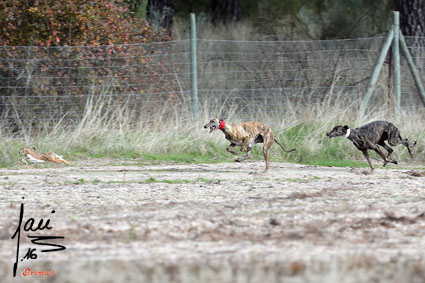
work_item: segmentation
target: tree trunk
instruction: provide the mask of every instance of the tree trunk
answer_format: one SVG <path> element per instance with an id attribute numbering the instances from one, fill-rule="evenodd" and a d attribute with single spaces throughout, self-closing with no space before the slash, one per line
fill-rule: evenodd
<path id="1" fill-rule="evenodd" d="M 236 22 L 241 19 L 241 13 L 242 9 L 240 0 L 213 0 L 212 3 L 213 18 L 212 20 L 214 25 L 220 24 L 227 24 Z"/>
<path id="2" fill-rule="evenodd" d="M 165 29 L 170 36 L 172 27 L 174 11 L 173 0 L 148 0 L 147 7 L 147 20 L 155 29 L 157 32 L 161 29 Z"/>
<path id="3" fill-rule="evenodd" d="M 411 38 L 408 39 L 407 42 L 410 47 L 421 47 L 425 45 L 424 39 L 425 35 L 425 4 L 424 0 L 396 0 L 395 2 L 396 10 L 400 12 L 400 29 L 403 35 Z"/>

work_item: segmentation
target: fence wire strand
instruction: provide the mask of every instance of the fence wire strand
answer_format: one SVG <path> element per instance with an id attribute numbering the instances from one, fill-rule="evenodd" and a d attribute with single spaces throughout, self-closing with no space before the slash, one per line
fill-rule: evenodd
<path id="1" fill-rule="evenodd" d="M 190 117 L 190 43 L 188 39 L 159 43 L 104 46 L 24 47 L 0 46 L 0 117 L 8 126 L 15 127 L 20 123 L 30 123 L 35 126 L 46 121 L 76 123 L 82 118 L 88 99 L 108 99 L 104 112 L 108 107 L 125 107 L 134 112 L 134 119 L 140 119 L 148 114 L 158 111 L 171 116 L 177 111 L 163 108 L 176 105 Z M 207 103 L 211 99 L 224 102 L 233 101 L 228 107 L 238 107 L 239 113 L 248 112 L 260 104 L 267 111 L 283 111 L 286 103 L 323 103 L 324 99 L 354 101 L 362 98 L 375 62 L 383 41 L 382 37 L 342 40 L 308 41 L 238 41 L 201 39 L 197 41 L 198 49 L 198 85 L 199 101 Z M 419 104 L 417 91 L 406 65 L 402 59 L 402 109 L 411 109 Z M 391 83 L 389 67 L 392 58 L 388 59 L 371 102 L 377 104 L 391 96 Z M 406 37 L 408 44 L 422 78 L 424 73 L 424 48 L 414 44 L 418 39 Z M 230 110 L 225 106 L 222 111 Z"/>

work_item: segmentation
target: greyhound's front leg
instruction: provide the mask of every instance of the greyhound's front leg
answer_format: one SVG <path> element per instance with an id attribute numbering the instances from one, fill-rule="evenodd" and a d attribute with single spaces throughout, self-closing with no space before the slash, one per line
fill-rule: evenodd
<path id="1" fill-rule="evenodd" d="M 237 162 L 240 162 L 248 159 L 251 158 L 251 151 L 249 151 L 251 150 L 247 151 L 245 155 L 234 160 Z"/>
<path id="2" fill-rule="evenodd" d="M 374 167 L 369 157 L 367 150 L 362 150 L 363 154 L 368 162 L 371 169 L 371 173 L 372 171 L 373 173 Z"/>
<path id="3" fill-rule="evenodd" d="M 243 152 L 248 151 L 247 144 L 248 146 L 249 137 L 247 136 L 242 138 L 242 142 L 240 151 Z"/>
<path id="4" fill-rule="evenodd" d="M 246 146 L 246 154 L 242 157 L 238 158 L 236 161 L 238 162 L 243 161 L 247 159 L 251 158 L 251 151 L 254 144 L 254 139 L 249 137 Z M 242 152 L 242 147 L 241 150 Z"/>
<path id="5" fill-rule="evenodd" d="M 231 149 L 237 145 L 233 143 L 231 143 L 226 149 L 228 152 L 234 155 L 237 155 L 237 152 L 236 152 Z"/>
<path id="6" fill-rule="evenodd" d="M 247 152 L 248 153 L 252 148 L 254 144 L 254 139 L 247 136 L 248 137 L 245 137 L 241 140 L 243 141 L 241 147 L 240 151 L 245 152 Z"/>

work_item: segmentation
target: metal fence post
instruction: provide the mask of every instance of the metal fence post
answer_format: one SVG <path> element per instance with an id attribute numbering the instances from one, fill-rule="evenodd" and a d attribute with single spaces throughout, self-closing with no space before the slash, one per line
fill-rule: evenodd
<path id="1" fill-rule="evenodd" d="M 399 14 L 398 10 L 393 12 L 394 18 L 394 38 L 392 47 L 393 63 L 393 69 L 394 73 L 393 80 L 393 85 L 394 92 L 396 99 L 396 110 L 395 112 L 396 116 L 396 120 L 399 121 L 400 119 L 401 96 L 400 77 L 400 64 L 399 41 L 399 36 L 400 32 L 399 23 Z"/>
<path id="2" fill-rule="evenodd" d="M 198 113 L 198 99 L 197 76 L 197 48 L 196 27 L 196 23 L 195 14 L 191 12 L 190 16 L 191 28 L 191 38 L 190 42 L 191 50 L 191 115 L 192 119 L 196 118 L 196 117 Z"/>
<path id="3" fill-rule="evenodd" d="M 359 112 L 359 118 L 361 118 L 364 114 L 368 103 L 370 99 L 376 84 L 379 74 L 381 70 L 387 54 L 392 42 L 394 35 L 394 25 L 392 25 L 388 34 L 386 38 L 382 49 L 381 50 L 380 54 L 376 61 L 373 72 L 370 78 L 366 93 L 362 103 L 361 108 Z"/>

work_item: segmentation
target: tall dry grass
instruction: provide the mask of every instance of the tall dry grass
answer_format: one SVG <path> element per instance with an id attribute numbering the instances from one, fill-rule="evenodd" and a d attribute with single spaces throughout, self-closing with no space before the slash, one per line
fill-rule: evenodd
<path id="1" fill-rule="evenodd" d="M 364 117 L 358 117 L 359 101 L 348 103 L 341 101 L 333 105 L 317 104 L 305 105 L 300 103 L 296 104 L 286 101 L 278 105 L 282 112 L 269 112 L 259 110 L 247 113 L 239 114 L 226 109 L 237 109 L 238 105 L 227 105 L 224 110 L 221 102 L 203 100 L 199 115 L 196 119 L 191 119 L 187 112 L 181 110 L 181 105 L 171 106 L 167 105 L 166 109 L 160 109 L 154 114 L 150 111 L 143 115 L 144 109 L 140 109 L 138 119 L 134 120 L 134 113 L 126 107 L 110 107 L 109 97 L 94 97 L 88 99 L 83 116 L 80 122 L 74 125 L 67 124 L 62 121 L 56 122 L 53 128 L 47 126 L 36 133 L 25 127 L 19 136 L 5 130 L 2 126 L 0 146 L 1 155 L 0 166 L 7 167 L 18 165 L 21 158 L 18 153 L 19 148 L 26 145 L 34 146 L 40 151 L 53 151 L 59 153 L 72 161 L 83 160 L 88 158 L 133 159 L 143 162 L 165 161 L 172 162 L 204 162 L 231 161 L 233 157 L 224 150 L 228 143 L 220 131 L 210 133 L 202 127 L 213 117 L 224 116 L 229 123 L 253 120 L 262 122 L 271 126 L 278 139 L 288 148 L 297 148 L 296 152 L 287 154 L 275 146 L 272 151 L 272 160 L 326 165 L 357 166 L 366 166 L 362 156 L 347 139 L 341 138 L 329 140 L 325 135 L 334 126 L 338 124 L 356 127 L 373 120 L 392 120 L 400 129 L 403 137 L 418 141 L 418 145 L 414 148 L 415 156 L 412 162 L 403 146 L 396 146 L 394 155 L 405 166 L 410 165 L 421 166 L 425 160 L 424 155 L 425 126 L 424 122 L 425 110 L 404 111 L 399 122 L 395 122 L 393 109 L 377 108 Z M 254 158 L 262 160 L 261 145 L 257 145 L 254 150 Z"/>

